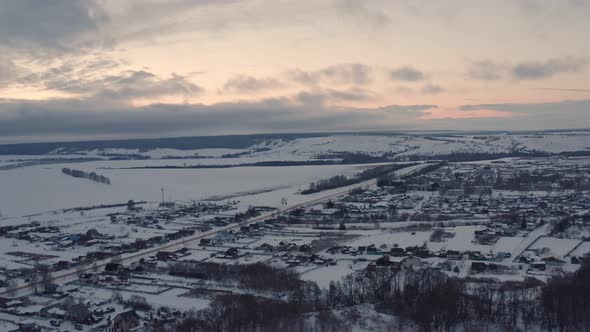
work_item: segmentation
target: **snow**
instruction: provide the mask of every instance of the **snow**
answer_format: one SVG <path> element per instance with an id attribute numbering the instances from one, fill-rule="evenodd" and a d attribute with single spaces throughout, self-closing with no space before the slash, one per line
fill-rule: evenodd
<path id="1" fill-rule="evenodd" d="M 336 265 L 330 266 L 324 266 L 311 269 L 301 273 L 301 278 L 304 280 L 313 281 L 317 283 L 320 288 L 328 288 L 331 281 L 336 281 L 349 274 L 354 271 L 364 269 L 369 262 L 367 261 L 359 261 L 357 264 L 353 261 L 339 260 Z"/>
<path id="2" fill-rule="evenodd" d="M 557 258 L 562 258 L 577 246 L 582 241 L 574 239 L 564 239 L 552 237 L 542 237 L 532 245 L 530 249 L 534 250 L 537 249 L 549 248 L 550 249 L 549 253 L 544 256 L 553 256 Z"/>
<path id="3" fill-rule="evenodd" d="M 318 137 L 308 137 L 289 140 L 277 139 L 270 139 L 244 149 L 213 148 L 184 150 L 161 148 L 149 150 L 109 148 L 94 150 L 69 151 L 58 149 L 45 156 L 64 158 L 96 157 L 107 158 L 111 155 L 140 155 L 154 159 L 175 157 L 176 158 L 216 158 L 230 154 L 242 154 L 240 160 L 274 160 L 315 159 L 323 155 L 337 155 L 343 153 L 361 153 L 376 156 L 396 154 L 400 156 L 422 156 L 470 152 L 481 153 L 506 153 L 520 151 L 558 153 L 566 151 L 587 151 L 590 147 L 590 132 L 563 132 L 559 133 L 525 134 L 516 133 L 502 134 L 455 134 L 430 136 L 424 133 L 412 135 L 363 135 L 343 134 Z M 18 158 L 4 158 L 0 155 L 0 167 L 6 160 Z M 33 156 L 19 156 L 29 160 Z"/>
<path id="4" fill-rule="evenodd" d="M 585 241 L 579 245 L 574 251 L 570 253 L 570 256 L 575 256 L 582 257 L 590 253 L 590 243 L 589 241 Z"/>
<path id="5" fill-rule="evenodd" d="M 264 147 L 271 148 L 271 151 L 266 151 L 254 153 L 253 155 L 279 159 L 289 158 L 293 156 L 303 156 L 312 158 L 324 154 L 333 154 L 341 152 L 366 153 L 376 155 L 380 155 L 384 152 L 400 152 L 407 149 L 403 144 L 407 138 L 400 136 L 358 135 L 333 135 L 335 136 L 294 139 L 290 141 L 276 140 L 269 141 Z"/>
<path id="6" fill-rule="evenodd" d="M 199 310 L 208 308 L 210 301 L 206 299 L 180 296 L 188 292 L 188 289 L 173 288 L 160 294 L 150 294 L 121 291 L 120 294 L 126 299 L 134 295 L 137 295 L 146 298 L 147 302 L 156 308 L 161 307 L 168 307 L 183 310 L 192 310 L 190 309 Z"/>
<path id="7" fill-rule="evenodd" d="M 179 157 L 220 157 L 227 154 L 232 154 L 248 152 L 251 150 L 247 149 L 238 149 L 216 148 L 185 150 L 170 149 L 166 148 L 161 148 L 145 151 L 138 149 L 105 148 L 107 149 L 97 149 L 84 152 L 86 156 L 98 156 L 121 155 L 140 155 L 152 158 Z M 59 151 L 54 151 L 53 154 L 59 154 Z"/>
<path id="8" fill-rule="evenodd" d="M 247 167 L 211 169 L 99 169 L 107 165 L 116 167 L 125 162 L 109 161 L 99 161 L 72 165 L 60 164 L 37 166 L 0 171 L 0 209 L 5 216 L 15 216 L 75 207 L 126 202 L 131 199 L 137 201 L 144 200 L 153 202 L 161 200 L 161 187 L 165 188 L 165 200 L 181 200 L 185 201 L 200 200 L 239 193 L 266 191 L 289 187 L 306 187 L 310 182 L 340 174 L 355 174 L 359 167 L 352 165 L 300 166 L 276 167 Z M 78 168 L 88 172 L 92 171 L 110 178 L 112 185 L 100 184 L 89 180 L 70 177 L 61 172 L 62 167 Z"/>

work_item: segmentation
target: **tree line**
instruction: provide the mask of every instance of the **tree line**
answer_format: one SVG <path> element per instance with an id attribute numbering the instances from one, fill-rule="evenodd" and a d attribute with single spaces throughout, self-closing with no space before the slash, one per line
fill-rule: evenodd
<path id="1" fill-rule="evenodd" d="M 340 316 L 335 318 L 332 310 L 349 308 L 366 303 L 374 304 L 377 311 L 395 316 L 390 330 L 441 331 L 496 331 L 537 330 L 566 332 L 590 330 L 590 265 L 585 262 L 577 272 L 550 278 L 545 285 L 535 278 L 527 278 L 523 281 L 510 281 L 500 282 L 483 279 L 462 279 L 451 277 L 439 270 L 427 269 L 418 271 L 382 269 L 354 272 L 331 284 L 327 290 L 321 290 L 312 282 L 299 282 L 292 284 L 283 299 L 272 299 L 246 294 L 227 294 L 216 297 L 207 309 L 192 313 L 174 327 L 175 331 L 301 331 L 350 331 L 353 318 Z"/>
<path id="2" fill-rule="evenodd" d="M 416 165 L 417 164 L 391 164 L 389 165 L 383 165 L 367 169 L 358 173 L 353 177 L 348 177 L 343 175 L 339 175 L 326 179 L 319 180 L 319 181 L 310 183 L 309 188 L 300 192 L 304 195 L 347 186 L 348 186 L 372 179 L 382 177 L 401 169 Z"/>
<path id="3" fill-rule="evenodd" d="M 262 263 L 239 265 L 232 265 L 209 262 L 196 262 L 187 261 L 183 262 L 174 262 L 169 265 L 169 274 L 173 275 L 199 279 L 232 282 L 238 283 L 241 287 L 255 290 L 259 290 L 275 292 L 283 292 L 296 289 L 302 281 L 298 278 L 297 274 L 290 270 L 270 266 Z"/>
<path id="4" fill-rule="evenodd" d="M 98 173 L 92 172 L 88 173 L 81 170 L 65 168 L 62 168 L 62 173 L 77 178 L 83 178 L 91 180 L 100 183 L 110 185 L 111 183 L 110 179 L 105 176 L 97 174 Z"/>

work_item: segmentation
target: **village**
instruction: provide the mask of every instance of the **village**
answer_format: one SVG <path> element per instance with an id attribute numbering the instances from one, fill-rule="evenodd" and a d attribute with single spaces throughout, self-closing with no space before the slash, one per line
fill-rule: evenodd
<path id="1" fill-rule="evenodd" d="M 435 161 L 418 165 L 412 173 L 382 175 L 369 186 L 353 186 L 343 194 L 283 209 L 271 206 L 245 206 L 236 198 L 213 202 L 161 202 L 156 206 L 130 201 L 123 206 L 101 206 L 63 211 L 59 214 L 40 214 L 12 220 L 0 226 L 2 241 L 1 263 L 0 328 L 7 331 L 72 330 L 101 331 L 139 331 L 156 323 L 171 326 L 188 312 L 207 308 L 215 295 L 248 293 L 279 300 L 286 295 L 280 291 L 262 291 L 255 287 L 237 287 L 234 277 L 214 279 L 197 272 L 224 269 L 229 273 L 241 267 L 262 265 L 292 272 L 324 289 L 352 272 L 359 271 L 435 269 L 459 278 L 484 281 L 531 280 L 543 285 L 552 275 L 576 271 L 590 251 L 590 157 L 561 157 L 513 158 L 476 162 Z"/>

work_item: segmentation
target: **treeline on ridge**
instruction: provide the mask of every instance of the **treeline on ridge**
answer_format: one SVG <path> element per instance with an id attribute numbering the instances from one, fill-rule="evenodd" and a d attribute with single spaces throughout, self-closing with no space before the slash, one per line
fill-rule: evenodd
<path id="1" fill-rule="evenodd" d="M 111 183 L 110 179 L 102 175 L 96 174 L 98 173 L 92 172 L 88 173 L 81 170 L 65 168 L 62 168 L 62 173 L 77 178 L 83 178 L 91 180 L 100 183 L 110 185 Z"/>
<path id="2" fill-rule="evenodd" d="M 352 177 L 348 177 L 343 175 L 339 175 L 326 179 L 319 180 L 319 181 L 310 183 L 309 188 L 300 192 L 304 195 L 351 185 L 359 183 L 368 180 L 381 177 L 404 168 L 417 165 L 416 162 L 412 164 L 399 164 L 383 165 L 368 169 L 361 172 Z"/>

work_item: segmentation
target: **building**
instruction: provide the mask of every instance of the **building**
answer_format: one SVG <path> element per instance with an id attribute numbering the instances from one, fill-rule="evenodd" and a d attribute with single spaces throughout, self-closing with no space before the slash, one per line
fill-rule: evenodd
<path id="1" fill-rule="evenodd" d="M 131 331 L 140 325 L 140 318 L 138 314 L 133 310 L 120 313 L 114 317 L 113 322 L 113 330 L 116 332 L 124 332 Z"/>
<path id="2" fill-rule="evenodd" d="M 108 273 L 114 274 L 123 269 L 123 265 L 118 263 L 107 263 L 104 270 L 107 274 Z"/>
<path id="3" fill-rule="evenodd" d="M 405 257 L 401 262 L 401 267 L 405 269 L 417 270 L 421 268 L 422 266 L 422 261 L 420 258 L 412 256 L 408 256 L 410 257 Z"/>

